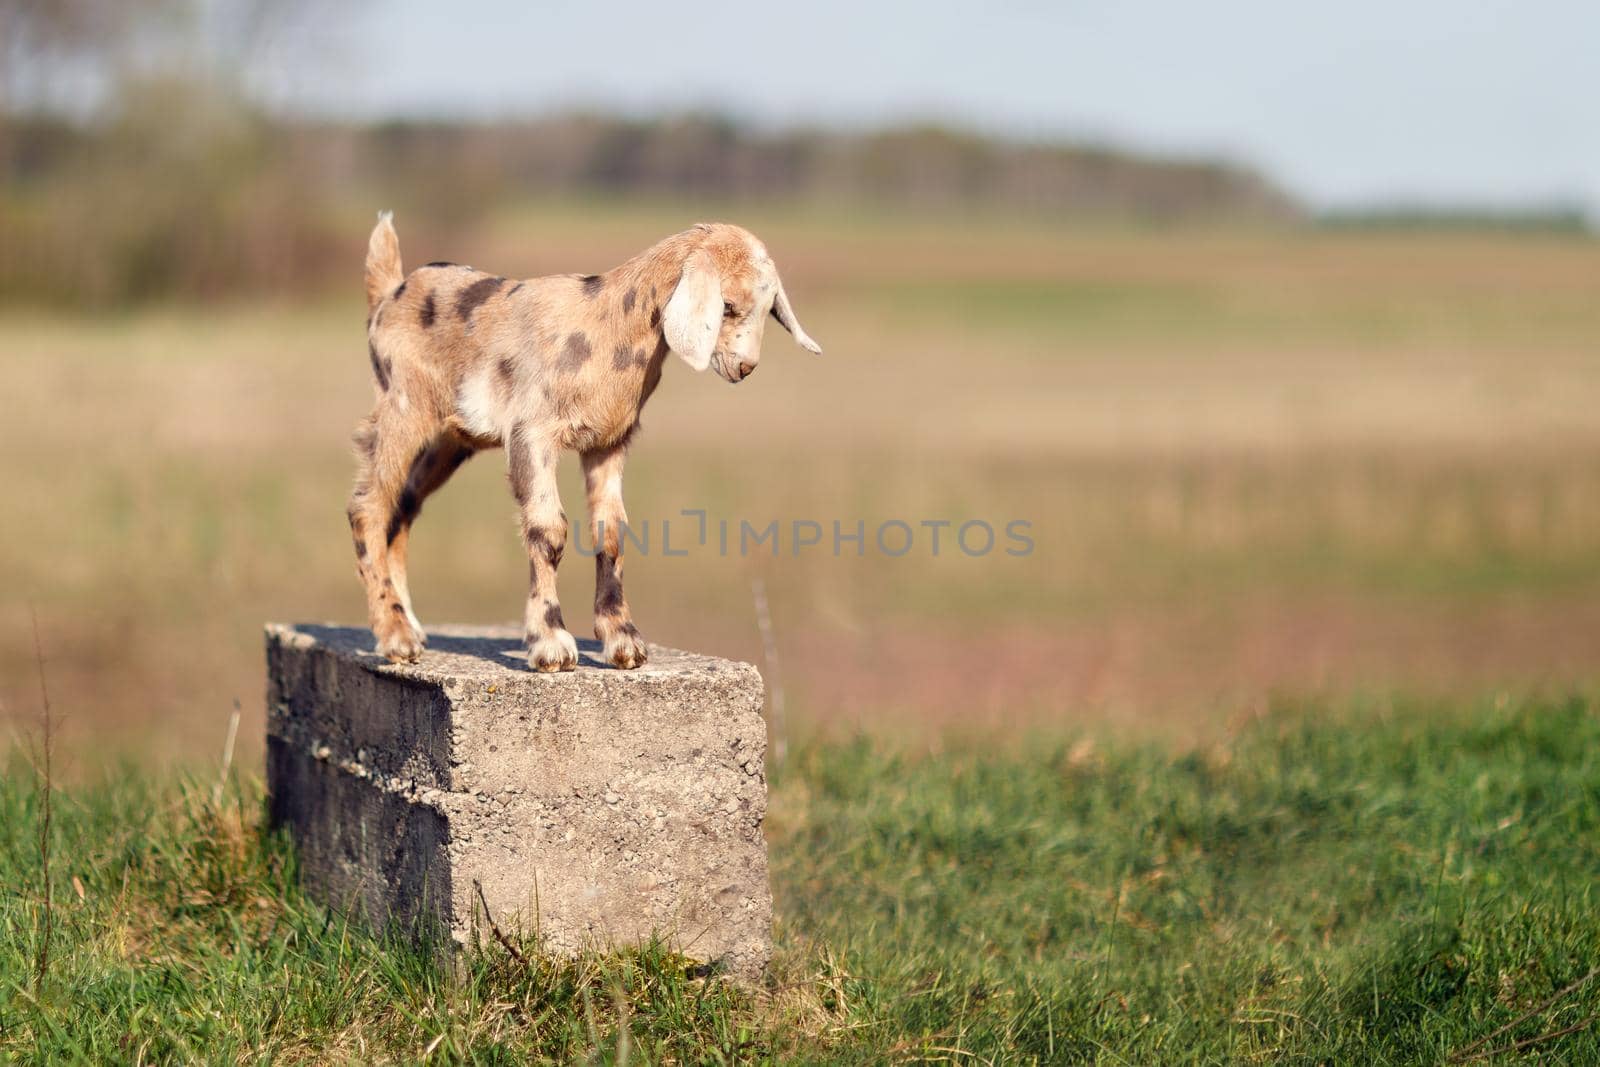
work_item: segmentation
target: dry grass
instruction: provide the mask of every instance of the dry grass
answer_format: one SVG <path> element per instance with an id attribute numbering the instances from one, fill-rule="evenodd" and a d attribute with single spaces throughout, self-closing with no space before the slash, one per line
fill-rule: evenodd
<path id="1" fill-rule="evenodd" d="M 1205 232 L 1131 233 L 754 214 L 745 218 L 772 246 L 802 316 L 829 353 L 814 360 L 773 334 L 760 373 L 736 390 L 673 368 L 651 406 L 629 475 L 630 514 L 655 526 L 689 506 L 737 521 L 937 519 L 1031 520 L 1037 548 L 1031 558 L 809 553 L 743 558 L 649 556 L 629 565 L 630 595 L 647 637 L 760 661 L 750 578 L 768 586 L 797 732 L 852 726 L 1010 731 L 1020 719 L 1206 733 L 1275 692 L 1561 686 L 1593 680 L 1582 635 L 1593 632 L 1600 575 L 1600 353 L 1600 245 L 1570 238 Z M 12 311 L 0 317 L 0 391 L 14 398 L 1 465 L 10 511 L 0 550 L 0 696 L 9 710 L 30 708 L 26 601 L 37 602 L 67 736 L 174 757 L 216 750 L 235 697 L 245 704 L 243 759 L 259 730 L 261 620 L 360 617 L 344 522 L 349 430 L 369 400 L 358 290 L 360 226 L 352 223 L 350 285 L 319 305 L 164 309 L 88 321 Z M 413 586 L 423 621 L 508 619 L 519 611 L 523 568 L 498 455 L 476 458 L 428 509 L 414 547 Z M 519 273 L 604 267 L 701 213 L 611 206 L 527 208 L 443 248 L 401 241 L 409 262 L 446 257 Z M 585 630 L 591 569 L 572 559 L 562 578 L 570 622 Z M 562 483 L 570 514 L 581 515 L 581 488 L 571 460 Z"/>

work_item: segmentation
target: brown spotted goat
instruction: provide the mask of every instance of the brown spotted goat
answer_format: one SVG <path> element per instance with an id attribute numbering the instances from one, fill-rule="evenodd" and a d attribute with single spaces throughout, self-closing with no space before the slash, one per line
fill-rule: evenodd
<path id="1" fill-rule="evenodd" d="M 392 217 L 384 213 L 371 235 L 366 263 L 369 348 L 377 403 L 355 433 L 360 472 L 347 510 L 378 653 L 396 661 L 416 661 L 426 640 L 411 605 L 406 576 L 408 533 L 424 502 L 475 451 L 504 445 L 531 568 L 524 627 L 530 665 L 540 671 L 571 670 L 577 664 L 577 645 L 564 626 L 555 580 L 568 533 L 556 481 L 558 455 L 569 448 L 581 456 L 596 547 L 594 627 L 606 660 L 622 669 L 641 666 L 647 654 L 623 593 L 620 531 L 626 521 L 621 490 L 625 454 L 670 350 L 699 372 L 711 366 L 731 384 L 745 379 L 757 366 L 766 316 L 770 313 L 806 350 L 822 351 L 798 323 L 771 257 L 752 233 L 731 224 L 702 224 L 673 236 L 603 275 L 562 275 L 515 281 L 450 263 L 431 263 L 404 276 Z"/>

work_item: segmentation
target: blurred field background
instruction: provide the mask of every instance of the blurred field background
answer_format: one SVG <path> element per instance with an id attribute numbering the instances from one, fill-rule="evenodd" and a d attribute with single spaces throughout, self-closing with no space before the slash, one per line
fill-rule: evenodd
<path id="1" fill-rule="evenodd" d="M 71 759 L 191 759 L 216 752 L 235 701 L 243 707 L 242 756 L 254 759 L 262 712 L 260 623 L 268 619 L 362 620 L 343 512 L 352 467 L 347 436 L 372 397 L 362 332 L 361 257 L 374 210 L 394 207 L 407 266 L 448 258 L 512 275 L 601 270 L 703 217 L 741 221 L 764 237 L 824 358 L 811 358 L 774 331 L 758 375 L 736 390 L 673 365 L 651 405 L 626 478 L 635 526 L 674 519 L 675 546 L 695 525 L 679 509 L 785 527 L 781 555 L 633 555 L 629 595 L 649 639 L 764 663 L 751 582 L 767 589 L 788 710 L 781 728 L 797 738 L 865 732 L 931 744 L 1047 726 L 1199 741 L 1262 711 L 1274 697 L 1561 693 L 1593 685 L 1600 602 L 1600 246 L 1573 213 L 1322 216 L 1238 161 L 1152 157 L 1092 144 L 1022 143 L 929 124 L 868 131 L 755 129 L 711 114 L 642 119 L 578 113 L 489 122 L 299 120 L 259 108 L 229 71 L 305 10 L 293 4 L 237 4 L 235 21 L 204 22 L 209 50 L 195 50 L 184 6 L 75 3 L 7 6 L 7 103 L 0 145 L 0 391 L 9 400 L 0 468 L 7 500 L 0 558 L 0 700 L 24 733 L 36 709 L 30 611 L 36 612 Z M 413 590 L 423 622 L 509 620 L 520 610 L 524 569 L 498 452 L 473 460 L 429 506 L 414 541 Z M 890 559 L 871 546 L 871 531 L 889 520 L 1028 520 L 1037 549 L 1027 558 L 916 550 Z M 593 568 L 573 554 L 561 577 L 569 623 L 585 636 Z M 80 115 L 56 105 L 80 69 L 98 70 L 102 104 Z M 865 556 L 831 554 L 832 522 L 870 531 Z M 791 555 L 792 521 L 821 522 L 825 544 Z M 569 516 L 584 515 L 575 458 L 562 478 Z"/>

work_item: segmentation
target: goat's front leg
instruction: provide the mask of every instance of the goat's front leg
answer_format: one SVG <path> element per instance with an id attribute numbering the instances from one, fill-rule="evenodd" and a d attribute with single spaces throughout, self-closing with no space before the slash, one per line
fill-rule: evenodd
<path id="1" fill-rule="evenodd" d="M 557 591 L 557 572 L 566 542 L 566 518 L 560 503 L 556 475 L 559 450 L 553 441 L 542 439 L 520 423 L 507 438 L 509 473 L 513 491 L 520 506 L 524 542 L 528 551 L 530 570 L 529 589 L 526 603 L 524 640 L 529 652 L 529 666 L 543 673 L 575 669 L 578 657 L 575 639 L 564 627 Z"/>
<path id="2" fill-rule="evenodd" d="M 594 607 L 594 633 L 604 646 L 603 656 L 616 667 L 627 669 L 641 667 L 647 660 L 646 646 L 631 618 L 622 585 L 622 533 L 627 521 L 621 491 L 622 475 L 626 451 L 625 444 L 586 453 L 582 455 L 592 532 L 596 549 L 596 583 Z"/>

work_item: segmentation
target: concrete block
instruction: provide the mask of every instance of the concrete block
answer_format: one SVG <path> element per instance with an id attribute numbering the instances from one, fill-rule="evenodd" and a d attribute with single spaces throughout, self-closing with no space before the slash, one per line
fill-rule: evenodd
<path id="1" fill-rule="evenodd" d="M 436 920 L 463 944 L 475 925 L 487 940 L 478 889 L 501 930 L 537 931 L 546 951 L 561 954 L 636 943 L 658 934 L 690 958 L 712 962 L 746 981 L 759 975 L 770 957 L 771 903 L 763 828 L 766 794 L 762 680 L 751 665 L 652 646 L 646 667 L 623 672 L 600 662 L 595 642 L 582 642 L 579 669 L 558 675 L 530 672 L 517 629 L 437 628 L 419 664 L 390 664 L 371 653 L 372 638 L 364 628 L 268 625 L 267 766 L 272 821 L 289 829 L 298 847 L 303 883 L 313 895 L 334 907 L 356 909 L 376 925 Z"/>

